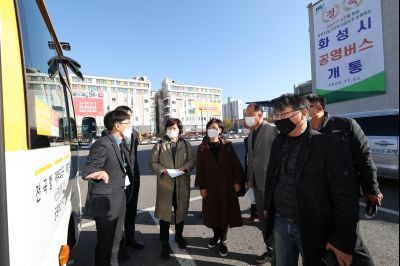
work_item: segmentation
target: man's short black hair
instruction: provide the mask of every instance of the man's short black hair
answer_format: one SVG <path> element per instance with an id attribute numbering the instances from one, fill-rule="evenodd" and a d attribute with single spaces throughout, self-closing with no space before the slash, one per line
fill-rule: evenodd
<path id="1" fill-rule="evenodd" d="M 179 134 L 182 134 L 183 132 L 183 125 L 180 119 L 176 118 L 169 118 L 166 122 L 165 126 L 165 130 L 167 130 L 167 128 L 172 126 L 176 124 L 179 129 Z"/>
<path id="2" fill-rule="evenodd" d="M 216 118 L 212 118 L 206 125 L 206 129 L 207 129 L 212 125 L 210 124 L 216 123 L 218 127 L 219 128 L 220 128 L 223 133 L 224 129 L 224 124 L 221 120 Z"/>
<path id="3" fill-rule="evenodd" d="M 130 118 L 130 116 L 125 112 L 119 110 L 115 110 L 107 113 L 104 118 L 104 124 L 108 131 L 112 131 L 113 128 L 115 124 L 121 122 L 125 120 L 129 120 Z"/>
<path id="4" fill-rule="evenodd" d="M 287 107 L 291 106 L 294 110 L 300 110 L 304 109 L 309 110 L 309 103 L 303 96 L 296 94 L 284 94 L 277 98 L 273 101 L 274 105 L 274 110 L 277 111 L 281 111 Z"/>
<path id="5" fill-rule="evenodd" d="M 131 113 L 132 113 L 132 109 L 131 108 L 127 106 L 121 105 L 122 106 L 117 106 L 119 107 L 115 108 L 115 110 L 122 111 L 126 113 L 130 112 Z"/>
<path id="6" fill-rule="evenodd" d="M 247 107 L 247 108 L 252 107 L 254 107 L 254 111 L 256 112 L 260 112 L 263 113 L 263 106 L 259 104 L 255 103 L 250 103 Z"/>
<path id="7" fill-rule="evenodd" d="M 304 97 L 311 103 L 315 103 L 318 102 L 323 108 L 324 110 L 325 108 L 326 102 L 326 98 L 323 96 L 316 94 L 310 94 Z"/>

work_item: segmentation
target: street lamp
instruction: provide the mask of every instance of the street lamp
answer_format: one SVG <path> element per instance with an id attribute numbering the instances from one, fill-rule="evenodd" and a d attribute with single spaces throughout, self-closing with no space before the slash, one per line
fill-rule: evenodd
<path id="1" fill-rule="evenodd" d="M 199 107 L 199 108 L 201 112 L 201 124 L 202 134 L 202 138 L 204 136 L 203 129 L 203 113 L 202 112 L 203 108 L 201 107 Z"/>
<path id="2" fill-rule="evenodd" d="M 203 126 L 203 108 L 201 107 L 197 108 L 193 108 L 195 111 L 196 109 L 200 110 L 201 114 L 201 130 L 202 136 L 204 135 Z M 196 135 L 197 133 L 197 126 L 196 127 Z M 197 125 L 197 121 L 196 120 L 196 125 Z"/>

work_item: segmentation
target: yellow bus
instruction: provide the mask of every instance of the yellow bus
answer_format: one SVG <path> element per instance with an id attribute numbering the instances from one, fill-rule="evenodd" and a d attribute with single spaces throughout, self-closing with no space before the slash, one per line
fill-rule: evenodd
<path id="1" fill-rule="evenodd" d="M 79 187 L 77 180 L 79 165 L 77 134 L 68 71 L 72 71 L 82 78 L 78 63 L 63 55 L 62 46 L 58 40 L 42 0 L 0 0 L 0 7 L 0 262 L 1 266 L 41 265 L 46 266 L 67 264 L 69 259 L 69 251 L 77 242 L 79 236 L 81 211 Z"/>

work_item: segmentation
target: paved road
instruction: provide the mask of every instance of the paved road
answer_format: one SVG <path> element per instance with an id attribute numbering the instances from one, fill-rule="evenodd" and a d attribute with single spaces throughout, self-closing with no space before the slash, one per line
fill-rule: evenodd
<path id="1" fill-rule="evenodd" d="M 141 145 L 138 154 L 142 177 L 138 207 L 142 211 L 137 218 L 137 238 L 145 243 L 146 248 L 140 251 L 129 249 L 131 259 L 119 265 L 238 265 L 249 265 L 255 260 L 256 256 L 263 252 L 262 237 L 255 224 L 249 224 L 239 228 L 234 228 L 229 231 L 228 238 L 229 255 L 225 258 L 220 258 L 217 249 L 211 250 L 207 249 L 207 243 L 212 234 L 211 230 L 202 225 L 202 221 L 199 215 L 201 210 L 201 202 L 198 191 L 193 187 L 191 194 L 192 199 L 184 232 L 189 242 L 187 252 L 183 252 L 172 244 L 175 255 L 167 262 L 160 260 L 160 246 L 157 223 L 153 216 L 156 190 L 156 179 L 148 165 L 148 159 L 152 145 Z M 377 265 L 399 265 L 399 201 L 398 182 L 380 180 L 382 191 L 385 197 L 383 205 L 384 210 L 380 209 L 378 214 L 373 220 L 365 220 L 360 210 L 360 218 L 361 231 L 364 241 L 370 250 Z M 93 221 L 89 219 L 83 219 L 83 228 L 78 246 L 73 250 L 72 257 L 74 261 L 73 265 L 86 266 L 93 265 L 94 250 L 96 239 L 95 227 Z M 243 162 L 244 146 L 241 140 L 234 140 L 234 146 L 239 156 Z M 240 198 L 240 203 L 243 216 L 249 216 L 249 204 L 244 198 Z M 82 195 L 86 195 L 86 182 L 81 182 Z M 88 151 L 83 151 L 80 163 L 84 163 Z M 192 142 L 193 147 L 196 151 L 199 142 Z M 192 172 L 192 186 L 195 172 Z"/>

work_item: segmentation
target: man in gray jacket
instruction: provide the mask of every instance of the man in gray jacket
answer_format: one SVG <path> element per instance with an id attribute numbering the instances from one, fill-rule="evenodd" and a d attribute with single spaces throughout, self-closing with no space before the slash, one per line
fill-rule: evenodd
<path id="1" fill-rule="evenodd" d="M 266 221 L 263 212 L 265 182 L 270 155 L 271 145 L 277 135 L 277 130 L 275 126 L 263 120 L 263 106 L 254 103 L 247 106 L 245 120 L 246 124 L 251 130 L 248 139 L 248 152 L 247 163 L 248 167 L 247 172 L 247 184 L 248 188 L 253 188 L 254 192 L 259 220 L 259 227 L 263 234 L 264 241 L 266 246 L 266 252 L 256 259 L 256 264 L 263 264 L 272 260 L 273 254 L 273 239 L 266 239 Z"/>

